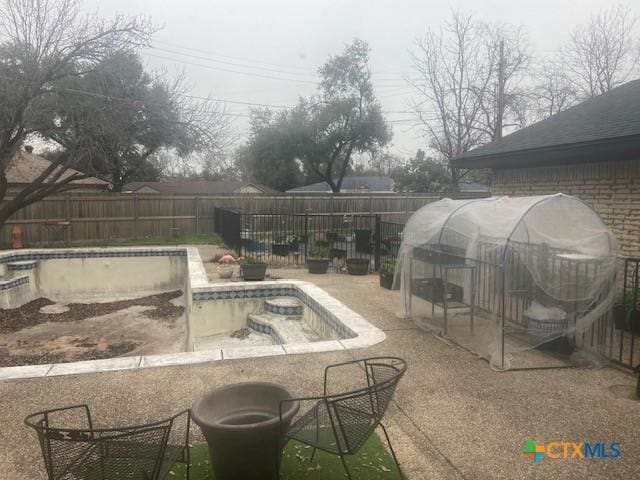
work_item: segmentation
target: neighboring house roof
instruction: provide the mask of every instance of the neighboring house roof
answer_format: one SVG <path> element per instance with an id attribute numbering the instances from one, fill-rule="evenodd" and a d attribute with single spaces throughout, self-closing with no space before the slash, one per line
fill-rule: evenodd
<path id="1" fill-rule="evenodd" d="M 152 194 L 173 195 L 216 195 L 225 194 L 244 193 L 267 194 L 276 193 L 276 191 L 266 186 L 259 184 L 250 182 L 228 181 L 186 180 L 175 180 L 173 181 L 147 182 L 132 182 L 124 185 L 123 192 L 148 193 Z"/>
<path id="2" fill-rule="evenodd" d="M 599 96 L 585 101 L 575 106 L 497 140 L 469 151 L 451 160 L 450 165 L 456 168 L 511 168 L 547 165 L 640 158 L 640 80 L 633 80 Z"/>
<path id="3" fill-rule="evenodd" d="M 357 191 L 358 190 L 376 192 L 392 192 L 392 181 L 390 177 L 386 176 L 348 176 L 343 179 L 341 190 Z M 326 181 L 316 183 L 288 190 L 288 192 L 331 192 L 331 188 Z"/>
<path id="4" fill-rule="evenodd" d="M 458 184 L 459 191 L 465 193 L 486 193 L 490 191 L 489 187 L 483 183 L 471 181 L 460 181 Z"/>
<path id="5" fill-rule="evenodd" d="M 19 151 L 10 162 L 6 171 L 7 180 L 9 185 L 24 185 L 33 183 L 37 178 L 41 174 L 51 165 L 50 161 L 38 155 L 24 151 Z M 86 178 L 72 181 L 71 184 L 80 187 L 100 189 L 105 189 L 109 186 L 109 182 L 93 177 Z M 63 180 L 72 175 L 80 172 L 69 167 L 61 176 L 59 180 Z"/>

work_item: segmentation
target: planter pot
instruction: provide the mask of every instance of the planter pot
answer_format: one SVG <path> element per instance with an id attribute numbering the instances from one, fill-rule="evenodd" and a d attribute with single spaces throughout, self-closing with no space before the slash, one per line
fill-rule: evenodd
<path id="1" fill-rule="evenodd" d="M 247 264 L 241 265 L 241 272 L 242 276 L 245 281 L 259 281 L 264 280 L 267 268 L 267 265 L 263 263 L 257 263 L 255 264 Z"/>
<path id="2" fill-rule="evenodd" d="M 288 255 L 290 251 L 290 244 L 288 243 L 273 243 L 272 246 L 272 254 L 278 256 L 288 256 Z"/>
<path id="3" fill-rule="evenodd" d="M 614 323 L 616 329 L 636 333 L 640 333 L 640 312 L 637 310 L 632 310 L 626 305 L 614 305 Z"/>
<path id="4" fill-rule="evenodd" d="M 380 276 L 380 286 L 386 289 L 391 290 L 399 290 L 399 286 L 398 286 L 394 288 L 393 281 L 394 283 L 394 276 L 393 274 L 389 274 L 381 273 Z"/>
<path id="5" fill-rule="evenodd" d="M 299 410 L 299 403 L 294 401 L 285 402 L 293 398 L 292 394 L 283 386 L 264 382 L 248 382 L 250 383 L 228 385 L 207 391 L 194 402 L 191 411 L 192 419 L 200 428 L 208 444 L 212 466 L 217 480 L 269 480 L 278 478 L 277 468 L 282 454 L 282 432 L 287 431 L 293 418 Z"/>
<path id="6" fill-rule="evenodd" d="M 350 275 L 364 275 L 368 274 L 369 265 L 370 263 L 369 259 L 355 258 L 348 258 L 346 261 L 347 270 Z"/>
<path id="7" fill-rule="evenodd" d="M 627 309 L 625 305 L 614 305 L 614 319 L 615 329 L 620 330 L 626 330 L 626 323 Z"/>
<path id="8" fill-rule="evenodd" d="M 232 265 L 219 265 L 217 269 L 218 273 L 218 277 L 222 279 L 228 279 L 232 277 L 235 267 Z"/>
<path id="9" fill-rule="evenodd" d="M 308 272 L 314 274 L 322 274 L 326 273 L 329 265 L 330 259 L 307 259 Z"/>
<path id="10" fill-rule="evenodd" d="M 371 235 L 371 230 L 366 229 L 359 229 L 354 231 L 355 237 L 356 251 L 360 253 L 370 253 Z"/>

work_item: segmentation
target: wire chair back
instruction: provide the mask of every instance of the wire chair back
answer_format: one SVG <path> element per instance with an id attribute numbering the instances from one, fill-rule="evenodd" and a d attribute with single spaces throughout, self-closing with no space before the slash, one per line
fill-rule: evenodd
<path id="1" fill-rule="evenodd" d="M 189 419 L 188 410 L 170 418 L 149 424 L 114 428 L 94 428 L 89 408 L 85 404 L 34 413 L 25 418 L 25 424 L 36 430 L 49 480 L 86 479 L 96 480 L 117 479 L 156 479 L 164 477 L 172 465 L 184 451 L 188 441 Z M 180 416 L 184 421 L 176 422 Z M 172 445 L 167 444 L 173 439 Z"/>
<path id="2" fill-rule="evenodd" d="M 405 361 L 398 358 L 387 357 L 381 358 L 367 359 L 360 361 L 366 375 L 367 386 L 349 393 L 326 397 L 330 417 L 332 417 L 338 446 L 343 454 L 353 454 L 359 450 L 382 420 L 394 394 L 396 388 L 406 369 Z"/>

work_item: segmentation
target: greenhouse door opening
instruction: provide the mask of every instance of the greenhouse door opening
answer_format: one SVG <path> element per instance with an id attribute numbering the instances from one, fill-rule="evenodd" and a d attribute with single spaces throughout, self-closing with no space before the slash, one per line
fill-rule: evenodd
<path id="1" fill-rule="evenodd" d="M 613 327 L 611 309 L 615 296 L 618 248 L 616 239 L 593 209 L 575 197 L 558 194 L 546 196 L 524 197 L 496 197 L 472 200 L 443 200 L 430 204 L 415 212 L 406 225 L 395 278 L 401 287 L 404 313 L 418 325 L 431 329 L 489 360 L 494 369 L 554 367 L 573 364 L 579 356 L 602 353 Z"/>

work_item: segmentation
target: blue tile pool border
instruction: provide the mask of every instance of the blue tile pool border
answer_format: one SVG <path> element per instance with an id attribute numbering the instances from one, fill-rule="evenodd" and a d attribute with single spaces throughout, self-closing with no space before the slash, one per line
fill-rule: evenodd
<path id="1" fill-rule="evenodd" d="M 227 283 L 210 282 L 196 247 L 120 248 L 10 251 L 0 254 L 0 264 L 46 259 L 136 257 L 155 256 L 186 256 L 188 268 L 187 288 L 191 295 L 191 301 L 206 301 L 227 298 L 245 298 L 249 295 L 267 299 L 273 296 L 294 296 L 315 312 L 319 312 L 334 331 L 342 332 L 342 339 L 314 342 L 264 346 L 219 348 L 205 351 L 191 351 L 154 355 L 135 356 L 54 364 L 29 365 L 0 368 L 0 381 L 7 380 L 119 371 L 195 364 L 279 355 L 290 355 L 337 351 L 369 347 L 384 340 L 386 334 L 320 288 L 310 283 L 297 280 L 284 280 L 266 281 L 259 284 L 249 282 Z M 0 290 L 28 283 L 30 278 L 25 275 L 0 283 Z"/>

